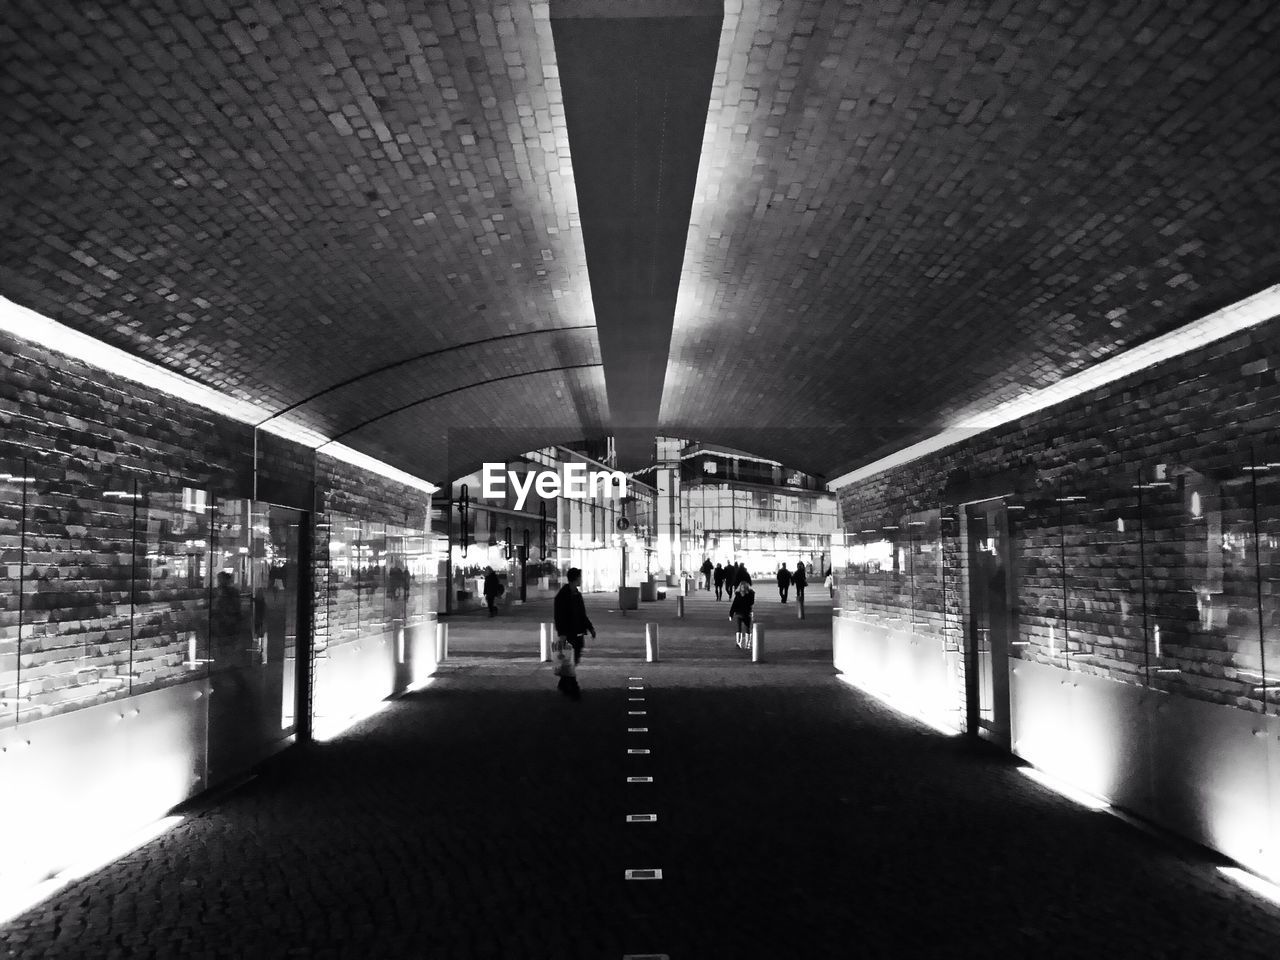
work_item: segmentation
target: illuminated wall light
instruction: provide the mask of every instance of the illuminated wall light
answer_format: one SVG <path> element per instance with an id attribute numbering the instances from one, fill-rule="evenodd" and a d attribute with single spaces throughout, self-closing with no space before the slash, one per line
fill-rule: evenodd
<path id="1" fill-rule="evenodd" d="M 1258 896 L 1280 905 L 1280 886 L 1238 867 L 1222 866 L 1217 868 L 1221 873 Z"/>
<path id="2" fill-rule="evenodd" d="M 936 732 L 948 736 L 958 736 L 960 731 L 956 728 L 947 724 L 939 719 L 914 710 L 879 691 L 871 689 L 859 683 L 845 674 L 839 673 L 836 679 L 874 698 L 904 716 L 917 722 L 922 723 Z"/>
<path id="3" fill-rule="evenodd" d="M 322 742 L 332 740 L 352 727 L 377 714 L 388 707 L 389 702 L 384 700 L 377 703 L 365 710 L 346 717 L 317 717 L 314 722 L 313 739 Z"/>
<path id="4" fill-rule="evenodd" d="M 1162 649 L 1161 634 L 1159 625 L 1154 626 L 1154 647 L 1155 656 L 1158 657 L 1162 656 Z"/>
<path id="5" fill-rule="evenodd" d="M 1108 809 L 1111 805 L 1106 800 L 1092 795 L 1055 778 L 1034 767 L 1019 767 L 1019 772 L 1049 789 L 1091 810 L 1099 811 Z"/>
<path id="6" fill-rule="evenodd" d="M 826 486 L 832 491 L 955 444 L 978 434 L 1057 404 L 1162 362 L 1280 316 L 1280 284 L 1277 284 L 1162 336 L 1107 359 L 1049 386 L 986 410 L 979 409 L 959 416 L 954 424 L 935 435 L 834 479 Z"/>
<path id="7" fill-rule="evenodd" d="M 88 875 L 162 835 L 184 819 L 180 816 L 168 816 L 154 822 L 134 833 L 118 838 L 113 838 L 97 848 L 90 851 L 81 859 L 57 874 L 55 879 L 68 882 Z"/>
<path id="8" fill-rule="evenodd" d="M 0 296 L 0 330 L 86 363 L 97 368 L 221 414 L 239 422 L 260 427 L 265 431 L 318 450 L 322 447 L 325 455 L 427 493 L 436 493 L 440 487 L 340 443 L 336 443 L 304 424 L 275 418 L 255 404 L 225 395 L 205 385 L 77 331 Z"/>

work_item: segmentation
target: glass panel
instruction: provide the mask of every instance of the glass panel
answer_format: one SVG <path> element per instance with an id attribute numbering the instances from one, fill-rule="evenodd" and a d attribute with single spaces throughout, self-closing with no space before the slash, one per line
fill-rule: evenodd
<path id="1" fill-rule="evenodd" d="M 1201 471 L 1185 464 L 1157 464 L 1144 471 L 1144 514 L 1152 685 L 1199 699 L 1257 709 L 1262 709 L 1263 668 L 1258 619 L 1258 574 L 1253 502 L 1253 466 L 1247 462 L 1234 468 Z"/>
<path id="2" fill-rule="evenodd" d="M 22 693 L 30 697 L 20 704 L 19 720 L 29 720 L 128 695 L 131 639 L 130 602 L 136 489 L 132 483 L 115 485 L 105 490 L 34 471 L 36 482 L 28 484 L 22 638 L 19 651 Z"/>
<path id="3" fill-rule="evenodd" d="M 1253 694 L 1265 700 L 1271 713 L 1280 713 L 1280 448 L 1263 447 L 1255 453 L 1255 464 L 1266 469 L 1253 471 L 1257 507 L 1260 621 L 1262 625 L 1262 658 L 1258 671 L 1262 676 L 1253 678 Z"/>
<path id="4" fill-rule="evenodd" d="M 988 726 L 994 722 L 994 705 L 991 643 L 992 613 L 990 606 L 991 584 L 997 574 L 999 553 L 998 531 L 994 529 L 981 505 L 966 505 L 968 558 L 970 627 L 977 672 L 977 702 L 979 722 Z"/>
<path id="5" fill-rule="evenodd" d="M 359 557 L 363 549 L 360 526 L 350 516 L 335 513 L 331 515 L 330 541 L 329 636 L 329 644 L 340 644 L 355 641 L 359 632 L 359 609 L 361 597 L 360 564 Z"/>
<path id="6" fill-rule="evenodd" d="M 1072 560 L 1067 572 L 1066 653 L 1070 666 L 1132 683 L 1148 683 L 1148 666 L 1144 624 L 1145 608 L 1142 591 L 1142 550 L 1137 470 L 1127 477 L 1121 469 L 1107 475 L 1091 474 L 1064 482 L 1061 505 L 1063 535 Z"/>
<path id="7" fill-rule="evenodd" d="M 19 645 L 23 563 L 22 556 L 23 502 L 27 483 L 25 464 L 0 461 L 0 728 L 17 722 L 20 698 Z"/>
<path id="8" fill-rule="evenodd" d="M 1008 523 L 1013 560 L 1016 636 L 1011 638 L 1009 652 L 1010 657 L 1048 662 L 1065 669 L 1068 665 L 1064 642 L 1066 589 L 1064 577 L 1062 526 L 1063 518 L 1061 491 L 1056 484 L 1038 490 L 1012 495 L 1006 498 Z"/>
<path id="9" fill-rule="evenodd" d="M 358 629 L 361 636 L 370 637 L 380 635 L 390 628 L 386 602 L 385 577 L 386 540 L 385 525 L 380 522 L 361 521 L 356 557 L 360 572 L 359 585 Z"/>
<path id="10" fill-rule="evenodd" d="M 904 529 L 909 549 L 909 565 L 911 573 L 911 626 L 914 633 L 939 638 L 943 636 L 942 621 L 943 599 L 941 522 L 941 510 L 935 509 L 904 517 Z"/>
<path id="11" fill-rule="evenodd" d="M 211 527 L 207 493 L 189 488 L 145 490 L 139 509 L 137 536 L 138 550 L 135 564 L 132 674 L 134 692 L 178 682 L 205 674 L 210 657 L 209 604 L 211 589 Z"/>
<path id="12" fill-rule="evenodd" d="M 254 631 L 263 669 L 268 704 L 273 701 L 279 704 L 279 729 L 286 732 L 294 726 L 297 700 L 298 607 L 300 570 L 299 562 L 303 515 L 299 511 L 276 506 L 259 505 L 254 524 L 265 536 L 255 539 L 254 590 Z"/>

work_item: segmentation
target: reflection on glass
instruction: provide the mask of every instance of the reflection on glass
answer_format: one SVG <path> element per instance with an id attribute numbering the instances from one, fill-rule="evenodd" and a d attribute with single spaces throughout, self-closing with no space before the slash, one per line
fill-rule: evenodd
<path id="1" fill-rule="evenodd" d="M 205 675 L 210 657 L 208 604 L 211 584 L 210 565 L 212 558 L 210 516 L 205 493 L 191 488 L 147 489 L 138 509 L 137 544 L 134 563 L 133 622 L 134 649 L 132 661 L 133 691 Z"/>
<path id="2" fill-rule="evenodd" d="M 110 485 L 106 490 L 60 477 L 47 477 L 32 469 L 34 482 L 28 484 L 22 593 L 22 637 L 19 648 L 21 678 L 19 721 L 30 720 L 129 695 L 131 636 L 130 597 L 132 579 L 136 486 L 131 482 Z"/>
<path id="3" fill-rule="evenodd" d="M 27 694 L 21 685 L 19 663 L 20 609 L 21 603 L 23 511 L 27 477 L 25 463 L 0 462 L 0 729 L 17 722 L 19 703 Z"/>
<path id="4" fill-rule="evenodd" d="M 1011 544 L 1016 546 L 1017 563 L 1012 566 L 1018 635 L 1011 639 L 1009 654 L 1016 658 L 1039 660 L 1061 667 L 1068 667 L 1065 612 L 1066 588 L 1064 577 L 1063 504 L 1061 490 L 1057 482 L 1032 491 L 1006 497 L 1006 512 Z"/>
<path id="5" fill-rule="evenodd" d="M 1151 682 L 1162 690 L 1194 688 L 1199 696 L 1262 710 L 1265 679 L 1259 617 L 1259 575 L 1255 512 L 1255 474 L 1268 471 L 1247 462 L 1236 468 L 1203 472 L 1185 464 L 1156 464 L 1144 472 L 1144 517 L 1147 566 L 1145 584 L 1149 607 Z"/>
<path id="6" fill-rule="evenodd" d="M 1113 475 L 1091 475 L 1066 481 L 1061 488 L 1060 508 L 1064 541 L 1069 544 L 1072 561 L 1067 569 L 1065 629 L 1070 641 L 1057 647 L 1069 659 L 1071 667 L 1093 672 L 1104 671 L 1114 679 L 1145 684 L 1147 676 L 1147 655 L 1144 629 L 1145 605 L 1142 590 L 1142 552 L 1139 493 L 1136 476 Z"/>
<path id="7" fill-rule="evenodd" d="M 1253 475 L 1258 536 L 1256 554 L 1258 565 L 1259 604 L 1261 632 L 1261 653 L 1257 675 L 1247 677 L 1251 682 L 1251 693 L 1264 701 L 1268 712 L 1280 713 L 1280 450 L 1261 448 L 1255 452 L 1252 466 L 1266 468 L 1250 471 Z"/>

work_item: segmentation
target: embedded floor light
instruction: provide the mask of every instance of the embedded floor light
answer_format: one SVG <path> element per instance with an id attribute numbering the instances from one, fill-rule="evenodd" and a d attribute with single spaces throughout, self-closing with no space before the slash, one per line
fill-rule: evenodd
<path id="1" fill-rule="evenodd" d="M 1275 904 L 1280 905 L 1280 886 L 1238 867 L 1221 866 L 1217 870 L 1238 884 L 1246 888 L 1255 894 Z"/>
<path id="2" fill-rule="evenodd" d="M 1024 775 L 1045 787 L 1067 798 L 1088 809 L 1098 811 L 1105 810 L 1110 807 L 1109 802 L 1070 785 L 1047 774 L 1037 768 L 1024 766 L 1017 769 Z"/>
<path id="3" fill-rule="evenodd" d="M 935 731 L 946 736 L 957 736 L 960 731 L 954 727 L 947 725 L 944 721 L 916 711 L 876 690 L 871 689 L 861 684 L 841 672 L 836 677 L 846 684 L 872 697 L 907 718 L 923 724 Z"/>
<path id="4" fill-rule="evenodd" d="M 313 740 L 324 742 L 334 739 L 352 727 L 382 711 L 390 704 L 384 700 L 377 703 L 368 709 L 346 717 L 330 717 L 316 718 L 313 734 Z"/>

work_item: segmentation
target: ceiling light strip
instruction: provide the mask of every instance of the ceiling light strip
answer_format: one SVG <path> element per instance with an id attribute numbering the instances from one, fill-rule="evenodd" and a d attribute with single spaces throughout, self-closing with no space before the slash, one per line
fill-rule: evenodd
<path id="1" fill-rule="evenodd" d="M 267 414 L 259 405 L 232 397 L 150 361 L 138 357 L 4 298 L 0 296 L 0 330 L 120 377 L 146 386 L 248 425 L 259 424 Z M 331 443 L 324 435 L 302 424 L 278 420 L 274 420 L 261 428 L 265 431 L 314 449 L 326 443 L 325 455 L 419 490 L 435 493 L 437 486 L 342 444 Z"/>
<path id="2" fill-rule="evenodd" d="M 983 411 L 971 411 L 958 415 L 956 422 L 937 434 L 830 481 L 826 487 L 832 491 L 932 453 L 981 433 L 1062 402 L 1157 364 L 1276 318 L 1280 313 L 1280 283 L 1191 323 L 1096 364 L 1056 383 Z"/>

